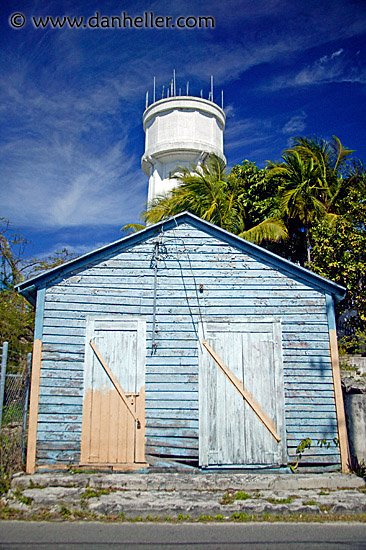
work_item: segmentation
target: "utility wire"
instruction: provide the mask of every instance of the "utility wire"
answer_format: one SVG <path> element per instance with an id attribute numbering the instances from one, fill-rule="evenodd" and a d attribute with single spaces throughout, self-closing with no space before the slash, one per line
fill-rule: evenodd
<path id="1" fill-rule="evenodd" d="M 181 242 L 183 246 L 183 250 L 187 257 L 191 274 L 193 279 L 196 297 L 197 303 L 198 315 L 201 326 L 203 337 L 205 340 L 205 332 L 202 313 L 199 295 L 198 292 L 196 278 L 193 269 L 189 253 L 187 249 L 183 237 L 177 237 Z M 183 269 L 178 259 L 178 261 L 180 266 L 182 279 L 185 290 L 186 290 L 184 279 Z M 196 337 L 199 342 L 199 337 L 195 328 Z M 179 228 L 176 219 L 175 219 L 176 228 Z M 174 232 L 175 240 L 177 242 L 177 238 Z M 187 293 L 186 292 L 187 301 L 189 305 Z M 177 244 L 176 247 L 177 249 Z"/>
<path id="2" fill-rule="evenodd" d="M 153 300 L 153 315 L 152 338 L 152 355 L 156 350 L 157 346 L 156 341 L 156 315 L 157 293 L 158 273 L 159 261 L 165 261 L 168 254 L 165 244 L 163 242 L 163 228 L 161 228 L 161 232 L 159 235 L 158 239 L 154 244 L 153 252 L 150 264 L 150 267 L 154 269 L 154 277 Z"/>

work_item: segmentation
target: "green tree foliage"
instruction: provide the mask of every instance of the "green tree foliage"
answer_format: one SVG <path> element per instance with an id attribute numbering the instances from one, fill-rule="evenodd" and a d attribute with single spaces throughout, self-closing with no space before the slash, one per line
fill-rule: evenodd
<path id="1" fill-rule="evenodd" d="M 323 220 L 313 227 L 311 236 L 313 244 L 311 269 L 317 273 L 347 288 L 346 298 L 337 305 L 338 315 L 350 310 L 357 315 L 350 316 L 350 324 L 354 323 L 360 328 L 366 330 L 366 202 L 365 192 L 358 189 L 350 189 L 347 196 L 338 202 L 339 213 L 333 224 L 329 224 L 327 220 Z"/>
<path id="2" fill-rule="evenodd" d="M 0 259 L 1 263 L 0 280 L 0 342 L 9 341 L 9 347 L 13 352 L 24 353 L 31 351 L 33 338 L 34 324 L 34 309 L 15 289 L 15 285 L 27 278 L 40 272 L 57 266 L 75 257 L 65 249 L 45 259 L 40 260 L 34 259 L 24 259 L 24 254 L 28 241 L 23 237 L 12 230 L 9 221 L 0 218 Z"/>
<path id="3" fill-rule="evenodd" d="M 271 165 L 269 172 L 269 178 L 274 176 L 278 178 L 280 182 L 279 193 L 279 210 L 282 219 L 289 220 L 298 220 L 304 231 L 305 236 L 308 262 L 311 261 L 309 232 L 313 223 L 324 216 L 326 212 L 326 208 L 323 201 L 326 191 L 321 178 L 319 169 L 312 158 L 308 159 L 303 159 L 297 151 L 293 151 L 292 153 L 286 154 L 282 157 L 283 161 L 280 165 Z"/>
<path id="4" fill-rule="evenodd" d="M 236 193 L 236 204 L 240 211 L 242 217 L 245 219 L 248 226 L 254 226 L 278 213 L 278 203 L 277 198 L 278 186 L 278 182 L 267 177 L 267 170 L 258 168 L 254 162 L 244 160 L 241 165 L 235 165 L 232 169 L 228 177 L 228 183 L 229 189 L 235 189 Z"/>
<path id="5" fill-rule="evenodd" d="M 22 272 L 22 258 L 27 241 L 22 237 L 11 230 L 9 222 L 1 217 L 0 242 L 1 265 L 0 280 L 0 342 L 8 341 L 12 351 L 17 352 L 23 352 L 30 351 L 33 332 L 34 318 L 34 314 L 33 310 L 23 297 L 18 294 L 13 286 L 22 281 L 23 277 Z"/>
<path id="6" fill-rule="evenodd" d="M 228 175 L 224 161 L 216 155 L 209 155 L 208 160 L 204 165 L 190 168 L 179 168 L 174 176 L 180 184 L 169 193 L 156 198 L 148 207 L 143 216 L 147 224 L 152 224 L 184 211 L 188 211 L 220 227 L 249 240 L 258 243 L 264 240 L 279 240 L 287 237 L 287 231 L 281 220 L 275 217 L 266 218 L 263 214 L 266 209 L 264 205 L 257 204 L 253 207 L 250 203 L 248 194 L 254 196 L 257 191 L 250 189 L 250 178 L 257 186 L 264 185 L 263 176 L 253 163 L 249 163 L 235 174 Z"/>
<path id="7" fill-rule="evenodd" d="M 15 352 L 23 353 L 31 351 L 31 343 L 33 338 L 34 318 L 34 312 L 32 307 L 27 303 L 25 299 L 21 296 L 13 289 L 6 288 L 0 291 L 0 342 L 8 341 L 11 350 Z"/>
<path id="8" fill-rule="evenodd" d="M 286 150 L 280 163 L 269 162 L 268 169 L 268 178 L 278 181 L 278 198 L 279 214 L 289 230 L 289 246 L 287 251 L 291 260 L 306 264 L 310 267 L 312 246 L 311 237 L 311 230 L 314 225 L 324 221 L 330 225 L 334 223 L 338 212 L 340 201 L 347 196 L 348 191 L 353 188 L 357 178 L 350 178 L 351 174 L 355 172 L 358 162 L 349 158 L 353 151 L 343 146 L 337 137 L 333 136 L 330 142 L 318 137 L 311 138 L 303 137 L 294 138 L 292 147 Z M 280 253 L 286 252 L 286 246 Z M 291 248 L 292 242 L 297 245 Z"/>
<path id="9" fill-rule="evenodd" d="M 60 251 L 56 251 L 53 255 L 49 255 L 48 257 L 43 259 L 39 259 L 29 260 L 26 265 L 27 274 L 27 278 L 41 274 L 41 272 L 46 271 L 63 264 L 71 260 L 76 257 L 76 254 L 69 252 L 65 247 Z"/>
<path id="10" fill-rule="evenodd" d="M 322 183 L 323 193 L 321 200 L 327 212 L 331 212 L 333 206 L 341 195 L 344 188 L 344 176 L 348 174 L 351 161 L 350 157 L 354 151 L 344 147 L 337 136 L 333 136 L 331 140 L 327 141 L 320 137 L 299 137 L 293 139 L 293 146 L 288 150 L 288 154 L 297 152 L 304 161 L 308 162 L 312 161 L 317 170 L 319 179 Z"/>

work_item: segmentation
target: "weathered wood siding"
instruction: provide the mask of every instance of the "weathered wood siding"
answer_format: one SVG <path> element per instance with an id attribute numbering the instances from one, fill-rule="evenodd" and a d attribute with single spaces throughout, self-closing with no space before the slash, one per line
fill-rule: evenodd
<path id="1" fill-rule="evenodd" d="M 287 462 L 287 446 L 284 411 L 284 381 L 283 376 L 281 323 L 270 316 L 256 318 L 244 317 L 211 319 L 202 323 L 199 333 L 206 342 L 199 354 L 200 429 L 200 465 L 225 467 L 234 465 L 279 466 Z M 261 411 L 265 413 L 274 426 L 279 441 L 263 422 L 259 419 L 229 378 L 230 373 L 237 377 L 245 389 L 255 400 Z M 205 348 L 207 342 L 230 372 L 223 372 Z"/>
<path id="2" fill-rule="evenodd" d="M 145 322 L 113 316 L 109 318 L 103 314 L 99 316 L 88 316 L 87 320 L 84 371 L 84 387 L 83 418 L 81 440 L 81 464 L 131 464 L 137 462 L 144 462 L 145 409 L 144 394 L 145 362 L 146 339 L 145 334 Z M 115 382 L 121 388 L 123 397 L 116 391 Z M 139 430 L 133 415 L 134 411 L 139 421 Z M 102 365 L 100 357 L 105 363 L 108 373 Z"/>
<path id="3" fill-rule="evenodd" d="M 39 420 L 37 439 L 37 464 L 54 462 L 75 463 L 79 461 L 82 418 L 83 375 L 86 317 L 97 313 L 143 316 L 146 320 L 146 454 L 183 458 L 198 460 L 198 354 L 197 335 L 200 316 L 249 317 L 269 315 L 281 319 L 282 329 L 286 424 L 289 459 L 293 458 L 298 444 L 305 438 L 311 438 L 314 444 L 304 455 L 309 461 L 339 463 L 339 452 L 333 441 L 338 436 L 329 351 L 329 338 L 324 291 L 308 285 L 273 266 L 273 262 L 264 263 L 206 232 L 185 223 L 160 234 L 159 240 L 166 246 L 166 254 L 158 262 L 156 306 L 156 349 L 152 349 L 154 286 L 153 252 L 158 235 L 127 248 L 122 244 L 118 252 L 105 251 L 103 256 L 47 284 L 44 309 L 42 373 L 40 387 Z M 326 440 L 327 445 L 317 445 L 317 440 Z"/>

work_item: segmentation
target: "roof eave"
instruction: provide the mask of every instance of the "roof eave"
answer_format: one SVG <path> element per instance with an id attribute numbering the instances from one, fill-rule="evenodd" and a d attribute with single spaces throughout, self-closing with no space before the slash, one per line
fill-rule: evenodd
<path id="1" fill-rule="evenodd" d="M 322 287 L 324 291 L 332 295 L 337 302 L 343 299 L 347 289 L 301 266 L 296 265 L 289 261 L 261 247 L 212 224 L 188 212 L 184 212 L 177 215 L 149 226 L 135 233 L 125 236 L 118 240 L 66 262 L 24 282 L 16 285 L 16 289 L 32 303 L 35 301 L 36 291 L 39 286 L 43 286 L 52 275 L 67 270 L 70 266 L 79 264 L 90 258 L 128 242 L 132 245 L 144 240 L 145 236 L 156 231 L 157 228 L 164 226 L 173 226 L 183 222 L 187 218 L 194 226 L 199 227 L 206 226 L 213 231 L 225 236 L 226 240 L 239 247 L 246 252 L 252 252 L 264 261 L 271 260 L 276 266 L 285 270 L 293 275 L 295 273 L 304 280 Z"/>

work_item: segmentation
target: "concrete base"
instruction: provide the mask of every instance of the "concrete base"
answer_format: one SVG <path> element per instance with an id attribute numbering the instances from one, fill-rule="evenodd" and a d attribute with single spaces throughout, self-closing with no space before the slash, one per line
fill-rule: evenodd
<path id="1" fill-rule="evenodd" d="M 73 519 L 83 517 L 113 520 L 124 519 L 168 519 L 183 520 L 204 518 L 227 520 L 244 517 L 269 515 L 279 517 L 288 515 L 299 516 L 324 515 L 325 519 L 342 515 L 358 517 L 366 512 L 365 480 L 353 475 L 337 474 L 297 474 L 291 475 L 269 474 L 151 474 L 76 474 L 46 473 L 18 476 L 12 480 L 12 488 L 3 500 L 4 506 L 27 517 L 43 517 L 46 511 L 49 518 L 60 517 L 60 511 Z"/>
<path id="2" fill-rule="evenodd" d="M 366 393 L 349 393 L 345 395 L 345 410 L 346 414 L 350 449 L 351 455 L 360 461 L 362 460 L 366 462 Z"/>
<path id="3" fill-rule="evenodd" d="M 357 356 L 350 356 L 342 357 L 341 360 L 349 365 L 353 366 L 360 376 L 361 375 L 366 375 L 366 357 L 359 355 Z"/>
<path id="4" fill-rule="evenodd" d="M 79 487 L 110 488 L 120 490 L 159 491 L 192 491 L 261 490 L 274 490 L 325 489 L 335 490 L 347 488 L 352 489 L 365 488 L 365 481 L 357 476 L 338 473 L 316 474 L 294 474 L 290 475 L 274 474 L 224 474 L 218 473 L 196 474 L 165 473 L 161 474 L 124 474 L 82 473 L 78 474 L 64 473 L 38 473 L 31 475 L 20 475 L 13 478 L 11 485 L 13 489 L 19 488 L 56 486 L 61 487 Z"/>

